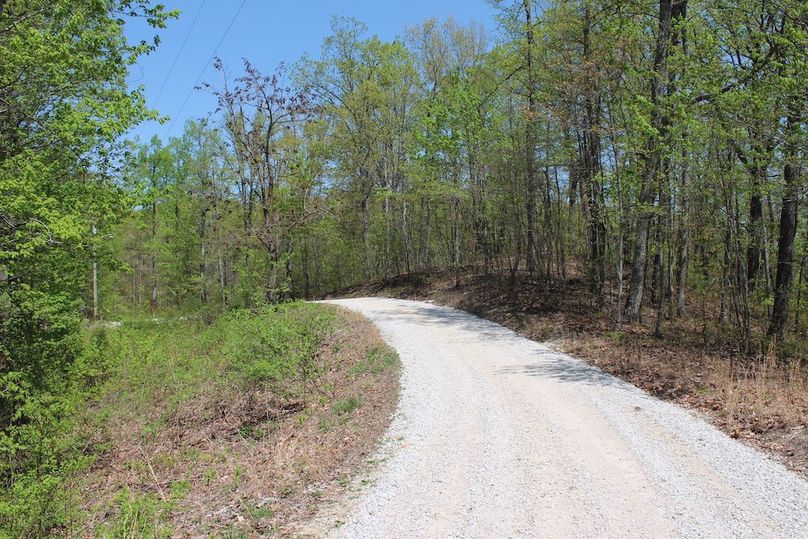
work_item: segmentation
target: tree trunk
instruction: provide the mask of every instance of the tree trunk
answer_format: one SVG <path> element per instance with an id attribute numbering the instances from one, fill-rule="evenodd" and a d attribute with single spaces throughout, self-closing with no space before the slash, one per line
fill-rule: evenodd
<path id="1" fill-rule="evenodd" d="M 151 264 L 151 272 L 152 282 L 150 298 L 150 310 L 153 316 L 157 310 L 158 306 L 158 282 L 157 267 L 156 244 L 157 223 L 156 212 L 156 200 L 153 199 L 151 206 L 151 239 L 152 243 Z M 157 189 L 154 183 L 153 184 L 153 189 Z M 152 197 L 156 197 L 155 193 Z"/>
<path id="2" fill-rule="evenodd" d="M 409 226 L 408 217 L 408 204 L 406 198 L 401 205 L 401 233 L 404 249 L 405 261 L 405 271 L 407 274 L 411 273 L 412 243 Z"/>
<path id="3" fill-rule="evenodd" d="M 586 211 L 588 239 L 590 251 L 589 270 L 590 287 L 600 308 L 603 304 L 603 289 L 605 277 L 605 241 L 606 231 L 603 210 L 605 204 L 601 174 L 601 144 L 600 135 L 601 103 L 600 96 L 592 96 L 588 90 L 584 97 L 584 133 L 582 139 L 583 176 L 581 182 L 587 197 Z M 585 6 L 583 20 L 583 55 L 584 63 L 588 64 L 591 56 L 591 18 L 589 8 Z"/>
<path id="4" fill-rule="evenodd" d="M 209 299 L 208 295 L 207 276 L 208 271 L 207 250 L 207 213 L 208 209 L 203 201 L 200 211 L 200 217 L 198 231 L 200 242 L 200 255 L 199 272 L 201 292 L 201 299 L 203 303 L 207 304 Z"/>
<path id="5" fill-rule="evenodd" d="M 537 187 L 537 174 L 535 158 L 536 139 L 535 126 L 536 109 L 535 86 L 535 75 L 533 63 L 533 52 L 534 38 L 532 12 L 532 0 L 523 0 L 523 6 L 526 19 L 526 44 L 525 57 L 527 73 L 527 87 L 526 91 L 528 103 L 525 144 L 527 196 L 526 204 L 527 230 L 527 249 L 526 256 L 528 272 L 533 275 L 537 268 L 536 252 L 535 223 Z"/>
<path id="6" fill-rule="evenodd" d="M 304 284 L 304 298 L 308 300 L 311 298 L 310 291 L 310 274 L 309 267 L 308 244 L 308 240 L 304 238 L 302 252 L 301 256 L 302 260 L 301 260 Z"/>
<path id="7" fill-rule="evenodd" d="M 755 288 L 755 283 L 759 273 L 761 256 L 761 231 L 763 212 L 763 207 L 758 185 L 756 180 L 750 198 L 750 221 L 751 237 L 747 253 L 747 280 L 751 291 Z M 753 173 L 757 176 L 758 172 Z"/>
<path id="8" fill-rule="evenodd" d="M 384 279 L 388 281 L 390 274 L 390 264 L 392 257 L 392 240 L 392 216 L 390 206 L 390 200 L 389 195 L 386 190 L 383 203 L 384 211 L 385 234 L 383 251 L 384 255 L 383 267 L 384 275 Z"/>
<path id="9" fill-rule="evenodd" d="M 801 119 L 796 112 L 796 106 L 792 106 L 787 119 L 787 135 L 791 140 L 786 141 L 785 162 L 783 177 L 785 184 L 780 220 L 780 229 L 778 245 L 778 255 L 774 302 L 771 321 L 767 334 L 779 340 L 784 339 L 789 309 L 789 297 L 792 281 L 794 249 L 794 242 L 797 226 L 797 203 L 799 183 L 799 168 L 796 144 L 794 140 Z"/>
<path id="10" fill-rule="evenodd" d="M 512 191 L 513 209 L 513 238 L 514 250 L 513 261 L 511 265 L 510 283 L 512 291 L 516 291 L 517 278 L 522 256 L 522 223 L 517 200 L 518 198 L 516 193 Z M 512 190 L 516 191 L 515 172 L 513 172 Z"/>
<path id="11" fill-rule="evenodd" d="M 630 289 L 626 311 L 626 318 L 631 322 L 636 322 L 639 318 L 642 301 L 647 259 L 648 235 L 653 214 L 650 208 L 656 198 L 653 189 L 657 184 L 661 173 L 663 154 L 663 147 L 668 139 L 668 130 L 670 119 L 664 110 L 661 100 L 670 82 L 668 63 L 672 41 L 672 22 L 685 16 L 687 0 L 659 0 L 659 27 L 656 46 L 651 92 L 652 113 L 651 122 L 655 135 L 650 137 L 643 155 L 643 172 L 640 197 L 639 201 L 642 206 L 637 222 L 637 227 L 634 260 L 632 266 Z"/>
<path id="12" fill-rule="evenodd" d="M 362 210 L 362 234 L 363 256 L 363 274 L 365 282 L 370 282 L 372 275 L 370 257 L 370 210 L 369 206 L 370 202 L 370 194 L 366 193 L 363 197 L 361 204 Z"/>
<path id="13" fill-rule="evenodd" d="M 454 205 L 454 219 L 453 260 L 455 288 L 460 288 L 461 269 L 460 265 L 461 255 L 461 222 L 460 201 L 459 196 L 455 196 Z"/>

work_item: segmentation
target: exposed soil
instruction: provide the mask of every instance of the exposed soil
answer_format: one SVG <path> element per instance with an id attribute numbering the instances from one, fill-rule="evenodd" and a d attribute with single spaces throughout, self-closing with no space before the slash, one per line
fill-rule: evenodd
<path id="1" fill-rule="evenodd" d="M 653 337 L 654 312 L 643 313 L 647 324 L 624 325 L 621 331 L 616 332 L 610 314 L 599 308 L 581 280 L 571 280 L 549 286 L 523 278 L 514 288 L 505 276 L 464 276 L 460 288 L 455 288 L 449 274 L 414 274 L 343 291 L 333 297 L 359 297 L 371 295 L 427 300 L 464 310 L 503 325 L 533 340 L 547 342 L 559 350 L 576 356 L 659 397 L 702 412 L 717 426 L 732 436 L 762 449 L 804 476 L 808 476 L 808 374 L 805 357 L 791 357 L 788 367 L 779 366 L 772 356 L 743 357 L 734 346 L 731 326 L 719 324 L 713 306 L 696 301 L 688 306 L 692 316 L 683 320 L 665 321 L 663 339 Z"/>
<path id="2" fill-rule="evenodd" d="M 89 511 L 96 516 L 85 531 L 90 537 L 120 510 L 114 500 L 124 488 L 133 493 L 150 493 L 163 500 L 164 516 L 173 536 L 187 537 L 220 536 L 229 537 L 290 536 L 315 513 L 320 503 L 339 497 L 354 474 L 364 467 L 390 423 L 398 396 L 398 359 L 384 343 L 375 327 L 359 315 L 330 305 L 326 308 L 339 309 L 342 326 L 321 345 L 318 360 L 321 374 L 299 399 L 286 399 L 265 391 L 216 393 L 178 408 L 151 435 L 147 426 L 160 421 L 159 416 L 142 418 L 132 425 L 110 425 L 110 431 L 124 434 L 110 440 L 110 447 L 85 481 Z"/>

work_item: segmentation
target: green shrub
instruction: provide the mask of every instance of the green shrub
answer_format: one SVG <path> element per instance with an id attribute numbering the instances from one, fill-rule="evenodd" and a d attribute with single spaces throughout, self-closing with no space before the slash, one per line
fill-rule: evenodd
<path id="1" fill-rule="evenodd" d="M 297 377 L 307 378 L 316 375 L 314 361 L 321 339 L 333 328 L 334 316 L 331 312 L 315 305 L 299 303 L 265 307 L 256 312 L 243 310 L 230 313 L 223 322 L 226 328 L 227 342 L 225 346 L 225 355 L 232 359 L 231 368 L 241 380 L 250 384 L 268 384 L 277 386 L 279 382 Z"/>
<path id="2" fill-rule="evenodd" d="M 77 433 L 77 418 L 80 408 L 90 389 L 78 388 L 67 379 L 53 392 L 41 390 L 31 385 L 21 373 L 11 372 L 0 377 L 0 400 L 11 404 L 13 412 L 7 419 L 5 427 L 0 434 L 0 537 L 42 537 L 50 535 L 52 529 L 70 529 L 75 519 L 75 500 L 63 486 L 68 477 L 92 464 L 93 454 L 83 452 L 84 445 Z"/>

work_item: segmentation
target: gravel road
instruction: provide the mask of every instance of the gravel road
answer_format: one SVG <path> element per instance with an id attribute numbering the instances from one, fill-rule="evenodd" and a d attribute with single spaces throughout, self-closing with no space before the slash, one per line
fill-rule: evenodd
<path id="1" fill-rule="evenodd" d="M 808 483 L 760 453 L 726 436 L 689 411 L 659 400 L 584 363 L 465 312 L 421 302 L 379 298 L 332 300 L 370 318 L 400 355 L 403 366 L 400 405 L 380 454 L 384 462 L 372 472 L 370 483 L 349 501 L 345 524 L 331 531 L 334 537 L 388 538 L 409 537 L 791 537 L 808 537 Z"/>

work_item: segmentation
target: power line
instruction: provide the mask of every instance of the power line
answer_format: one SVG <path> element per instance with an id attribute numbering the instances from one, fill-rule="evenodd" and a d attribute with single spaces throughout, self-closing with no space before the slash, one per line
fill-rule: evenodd
<path id="1" fill-rule="evenodd" d="M 157 95 L 154 101 L 154 106 L 156 106 L 178 61 L 185 47 L 191 33 L 207 0 L 202 0 L 198 9 L 177 53 L 174 58 Z"/>
<path id="2" fill-rule="evenodd" d="M 194 90 L 198 85 L 204 75 L 204 74 L 233 25 L 236 19 L 242 10 L 247 0 L 242 0 L 235 14 L 234 14 L 225 30 L 201 71 L 195 82 L 187 94 L 180 108 L 174 116 L 172 120 L 164 134 L 163 139 L 167 138 L 168 135 L 187 104 Z"/>
<path id="3" fill-rule="evenodd" d="M 168 71 L 161 86 L 153 105 L 155 108 L 162 94 L 183 50 L 207 0 L 202 0 L 196 13 L 177 53 L 174 58 L 169 70 Z M 142 122 L 135 136 L 139 138 L 143 130 L 144 125 Z M 141 80 L 143 77 L 143 70 L 141 66 Z"/>

